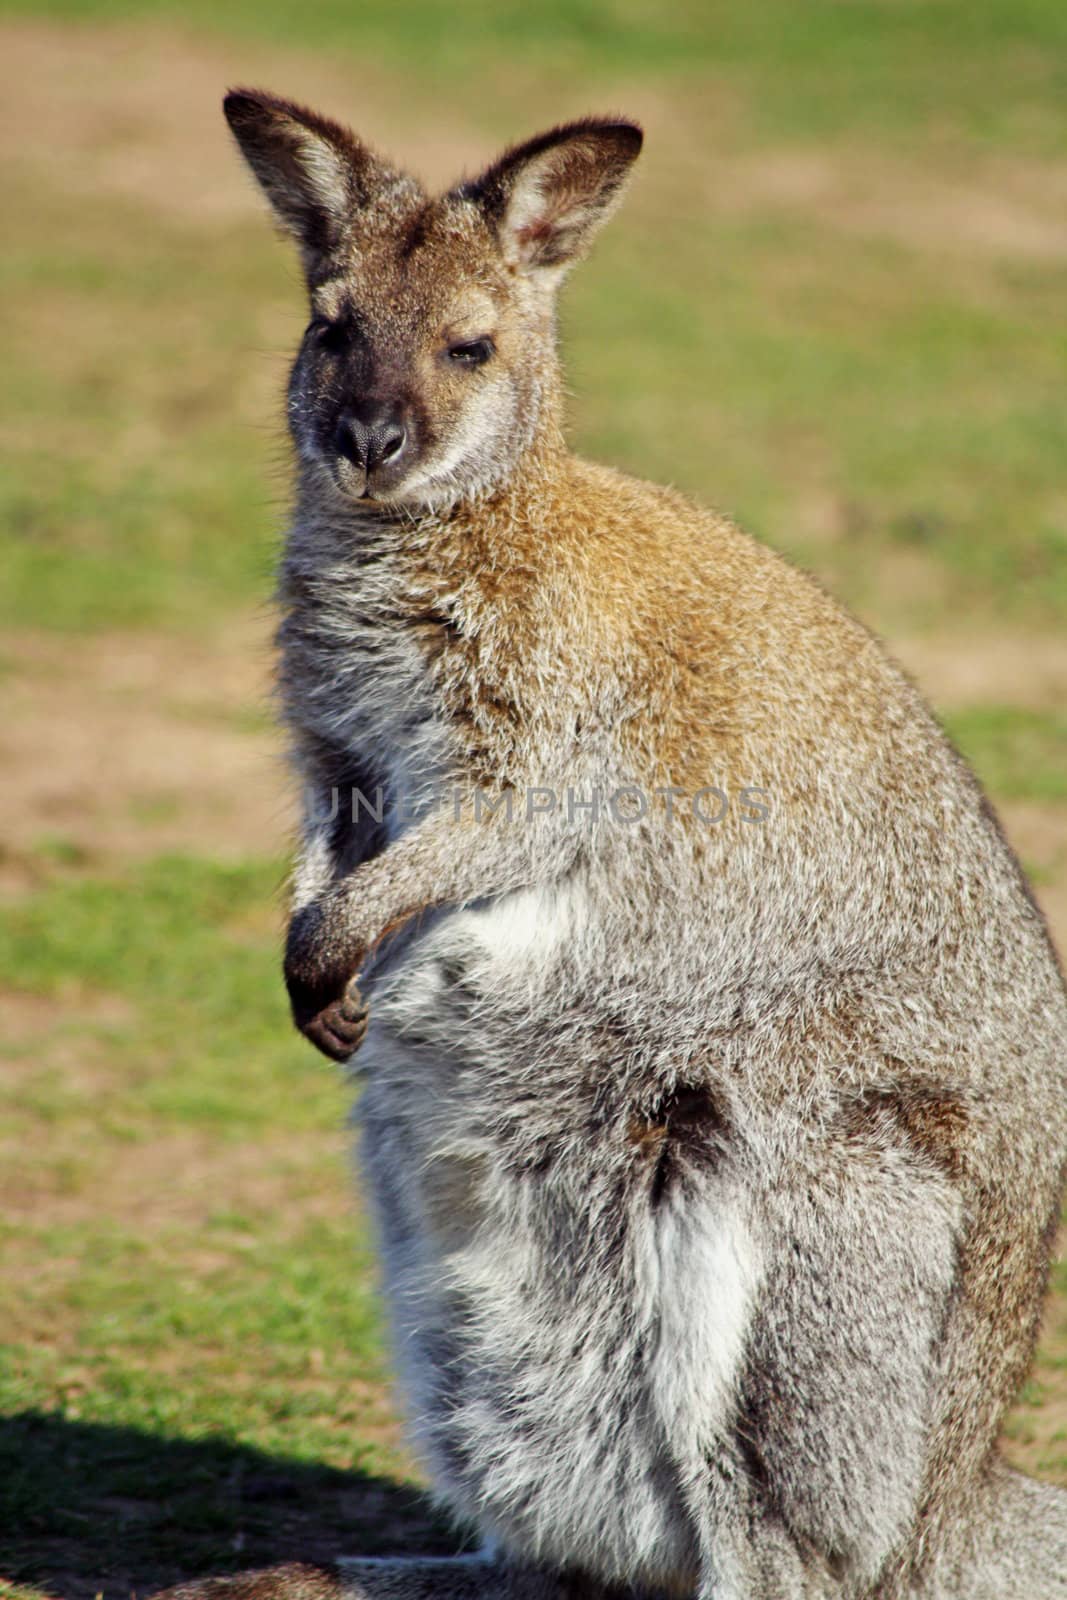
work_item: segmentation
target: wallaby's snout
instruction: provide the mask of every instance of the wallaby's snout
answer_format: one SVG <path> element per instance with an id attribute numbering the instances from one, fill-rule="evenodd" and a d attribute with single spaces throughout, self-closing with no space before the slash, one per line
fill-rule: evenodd
<path id="1" fill-rule="evenodd" d="M 256 90 L 236 90 L 225 98 L 228 123 L 281 222 L 302 249 L 312 315 L 295 362 L 289 389 L 289 423 L 302 463 L 345 497 L 432 508 L 509 480 L 524 452 L 546 433 L 554 437 L 560 387 L 553 331 L 553 300 L 562 277 L 616 203 L 641 144 L 641 130 L 627 121 L 592 118 L 564 125 L 511 149 L 481 175 L 431 198 L 415 179 L 390 166 L 346 128 L 295 104 Z"/>
<path id="2" fill-rule="evenodd" d="M 373 397 L 356 402 L 341 414 L 334 432 L 334 444 L 339 458 L 349 463 L 358 481 L 362 477 L 362 495 L 371 496 L 391 468 L 394 474 L 408 441 L 408 427 L 405 417 L 405 408 L 397 402 L 384 402 Z"/>
<path id="3" fill-rule="evenodd" d="M 412 271 L 403 276 L 394 266 L 392 244 L 386 240 L 323 285 L 311 285 L 312 315 L 293 368 L 289 391 L 289 423 L 299 454 L 306 463 L 325 471 L 335 490 L 348 499 L 399 500 L 417 475 L 436 436 L 431 417 L 441 407 L 435 395 L 432 364 L 424 361 L 424 347 L 436 307 L 426 304 L 425 289 Z"/>

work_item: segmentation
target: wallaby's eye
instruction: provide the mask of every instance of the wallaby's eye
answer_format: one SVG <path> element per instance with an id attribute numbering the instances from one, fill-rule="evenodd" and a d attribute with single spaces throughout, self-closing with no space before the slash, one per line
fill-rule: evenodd
<path id="1" fill-rule="evenodd" d="M 492 340 L 487 337 L 450 346 L 447 353 L 450 360 L 458 364 L 468 366 L 480 366 L 489 360 L 495 348 Z"/>
<path id="2" fill-rule="evenodd" d="M 319 347 L 331 352 L 341 352 L 347 347 L 347 335 L 344 323 L 323 317 L 314 317 L 308 326 L 307 334 L 315 340 Z"/>

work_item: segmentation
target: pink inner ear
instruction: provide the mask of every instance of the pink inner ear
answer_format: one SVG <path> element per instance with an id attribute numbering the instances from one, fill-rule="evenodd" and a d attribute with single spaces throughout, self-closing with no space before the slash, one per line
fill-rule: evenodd
<path id="1" fill-rule="evenodd" d="M 542 217 L 520 228 L 516 233 L 517 240 L 523 245 L 536 242 L 550 237 L 553 231 L 553 222 L 546 217 Z"/>

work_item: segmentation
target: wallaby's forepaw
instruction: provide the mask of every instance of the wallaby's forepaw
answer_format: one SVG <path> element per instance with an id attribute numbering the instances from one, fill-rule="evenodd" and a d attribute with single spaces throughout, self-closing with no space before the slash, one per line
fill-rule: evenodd
<path id="1" fill-rule="evenodd" d="M 322 958 L 323 918 L 318 909 L 309 907 L 295 917 L 290 927 L 285 963 L 285 977 L 295 1026 L 320 1050 L 334 1061 L 345 1062 L 358 1050 L 367 1032 L 368 1010 L 353 974 L 361 964 L 361 956 L 348 952 L 343 962 Z"/>
<path id="2" fill-rule="evenodd" d="M 360 1047 L 367 1031 L 369 1010 L 354 979 L 351 979 L 340 999 L 333 1000 L 305 1022 L 297 1019 L 297 1024 L 306 1037 L 331 1059 L 341 1062 L 348 1060 Z"/>

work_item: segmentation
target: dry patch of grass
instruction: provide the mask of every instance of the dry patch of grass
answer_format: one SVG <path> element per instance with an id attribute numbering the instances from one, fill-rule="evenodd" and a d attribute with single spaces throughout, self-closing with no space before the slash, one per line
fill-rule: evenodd
<path id="1" fill-rule="evenodd" d="M 924 252 L 1007 261 L 1063 262 L 1067 257 L 1067 224 L 1061 220 L 1067 196 L 1067 166 L 1046 161 L 1007 161 L 995 154 L 970 165 L 965 173 L 917 171 L 914 162 L 823 148 L 804 150 L 791 146 L 778 151 L 763 151 L 714 166 L 704 185 L 704 200 L 710 207 L 735 214 L 798 216 L 836 231 L 892 241 Z"/>
<path id="2" fill-rule="evenodd" d="M 212 854 L 274 855 L 289 837 L 293 818 L 293 787 L 285 771 L 280 734 L 271 725 L 268 702 L 269 622 L 240 615 L 212 637 L 176 639 L 163 633 L 67 637 L 25 632 L 5 636 L 5 717 L 0 732 L 0 811 L 5 821 L 1 863 L 9 885 L 17 888 L 57 856 L 69 866 L 99 871 L 116 861 L 177 849 L 197 849 L 209 843 Z"/>
<path id="3" fill-rule="evenodd" d="M 251 40 L 238 45 L 165 23 L 59 24 L 28 18 L 0 22 L 4 93 L 0 100 L 0 145 L 15 164 L 65 195 L 122 199 L 199 228 L 230 228 L 235 219 L 263 217 L 262 198 L 232 151 L 221 115 L 221 95 L 235 83 L 258 83 L 299 100 L 336 107 L 339 115 L 355 98 L 366 127 L 396 140 L 395 155 L 442 186 L 488 155 L 467 117 L 434 107 L 434 120 L 412 115 L 394 80 L 362 72 L 356 85 L 350 66 L 307 51 L 271 49 Z"/>
<path id="4" fill-rule="evenodd" d="M 935 705 L 947 711 L 984 703 L 1016 704 L 1041 709 L 1060 709 L 1067 701 L 1067 634 L 1043 633 L 1023 629 L 998 631 L 984 626 L 972 632 L 960 632 L 957 627 L 947 626 L 935 634 L 896 637 L 892 642 L 892 651 Z"/>

